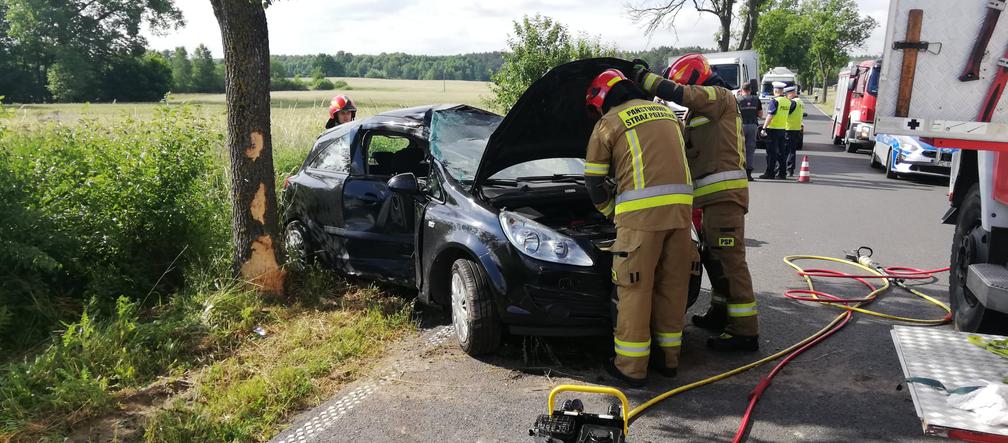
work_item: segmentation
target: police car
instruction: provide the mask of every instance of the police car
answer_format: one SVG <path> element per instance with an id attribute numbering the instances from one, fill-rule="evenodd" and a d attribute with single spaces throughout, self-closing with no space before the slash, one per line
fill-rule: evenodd
<path id="1" fill-rule="evenodd" d="M 885 170 L 887 178 L 897 178 L 904 174 L 936 175 L 949 176 L 953 154 L 958 149 L 950 148 L 937 148 L 915 136 L 897 136 L 886 134 L 876 134 L 876 143 L 871 154 L 870 162 L 873 168 Z"/>

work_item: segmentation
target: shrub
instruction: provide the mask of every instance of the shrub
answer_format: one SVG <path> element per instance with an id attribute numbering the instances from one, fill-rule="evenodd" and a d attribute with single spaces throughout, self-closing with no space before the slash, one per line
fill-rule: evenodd
<path id="1" fill-rule="evenodd" d="M 340 80 L 336 80 L 332 82 L 333 84 L 333 89 L 344 90 L 352 90 L 352 89 L 348 84 L 346 81 Z"/>
<path id="2" fill-rule="evenodd" d="M 15 283 L 0 285 L 0 304 L 14 320 L 0 321 L 0 348 L 27 344 L 24 337 L 36 337 L 52 329 L 55 320 L 80 309 L 81 301 L 94 297 L 98 308 L 110 307 L 115 296 L 123 294 L 134 300 L 154 300 L 181 287 L 185 270 L 193 268 L 229 246 L 228 196 L 219 157 L 223 136 L 206 119 L 184 108 L 161 108 L 154 119 L 144 122 L 127 119 L 104 128 L 89 120 L 73 127 L 53 125 L 3 134 L 7 154 L 0 156 L 0 244 L 0 276 Z"/>
<path id="3" fill-rule="evenodd" d="M 270 84 L 270 90 L 273 91 L 304 90 L 308 90 L 308 86 L 307 83 L 298 77 L 292 78 L 285 78 L 271 79 Z"/>
<path id="4" fill-rule="evenodd" d="M 314 80 L 311 86 L 311 89 L 316 90 L 332 90 L 336 88 L 333 82 L 325 78 Z"/>

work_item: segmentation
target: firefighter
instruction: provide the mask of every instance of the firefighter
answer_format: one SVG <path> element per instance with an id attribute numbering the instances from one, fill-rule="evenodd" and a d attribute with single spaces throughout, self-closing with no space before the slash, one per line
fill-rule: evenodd
<path id="1" fill-rule="evenodd" d="M 795 171 L 797 150 L 800 148 L 801 135 L 803 124 L 804 108 L 803 103 L 798 96 L 798 87 L 795 85 L 791 85 L 784 88 L 784 92 L 792 104 L 787 119 L 786 135 L 788 154 L 787 161 L 788 175 L 793 176 Z"/>
<path id="2" fill-rule="evenodd" d="M 346 95 L 339 95 L 332 98 L 329 109 L 329 118 L 324 127 L 328 129 L 340 124 L 346 123 L 355 119 L 356 113 L 356 108 L 350 98 Z"/>
<path id="3" fill-rule="evenodd" d="M 613 256 L 612 279 L 617 288 L 617 311 L 614 335 L 615 358 L 607 361 L 605 369 L 610 376 L 633 387 L 642 387 L 645 383 L 649 361 L 663 376 L 674 377 L 677 371 L 690 275 L 698 266 L 699 257 L 690 235 L 692 193 L 693 189 L 683 147 L 681 122 L 668 107 L 648 101 L 644 93 L 618 70 L 609 69 L 597 76 L 587 90 L 586 101 L 589 110 L 597 120 L 588 143 L 585 167 L 585 183 L 592 201 L 603 215 L 614 218 L 618 235 L 610 250 Z M 651 358 L 652 343 L 662 351 Z M 613 177 L 615 186 L 607 185 L 607 176 Z"/>
<path id="4" fill-rule="evenodd" d="M 706 341 L 710 348 L 723 351 L 758 351 L 758 332 L 757 311 L 750 274 L 745 257 L 744 219 L 748 205 L 748 186 L 741 116 L 735 96 L 726 88 L 723 80 L 712 71 L 705 57 L 700 54 L 687 54 L 678 59 L 668 70 L 668 80 L 650 72 L 645 65 L 635 64 L 635 79 L 648 93 L 688 108 L 685 118 L 686 132 L 686 152 L 694 186 L 694 206 L 703 209 L 704 265 L 707 269 L 712 286 L 711 306 L 705 315 L 693 317 L 693 324 L 721 334 Z"/>
<path id="5" fill-rule="evenodd" d="M 757 132 L 759 125 L 758 119 L 762 116 L 762 106 L 760 100 L 751 92 L 754 90 L 752 82 L 748 82 L 739 90 L 739 95 L 737 99 L 742 120 L 742 125 L 745 142 L 746 173 L 748 181 L 753 181 L 752 173 L 753 169 Z"/>
<path id="6" fill-rule="evenodd" d="M 786 179 L 787 155 L 786 137 L 787 119 L 792 109 L 792 103 L 788 98 L 783 96 L 783 90 L 787 85 L 782 82 L 772 82 L 774 96 L 770 101 L 767 108 L 767 115 L 763 125 L 762 130 L 768 139 L 766 148 L 767 152 L 767 170 L 758 178 L 765 179 Z"/>

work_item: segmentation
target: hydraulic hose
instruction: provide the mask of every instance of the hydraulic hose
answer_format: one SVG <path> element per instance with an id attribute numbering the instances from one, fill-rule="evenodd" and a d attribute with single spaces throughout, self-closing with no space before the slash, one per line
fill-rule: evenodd
<path id="1" fill-rule="evenodd" d="M 903 280 L 918 280 L 933 279 L 933 273 L 948 271 L 948 268 L 929 270 L 901 267 L 882 268 L 866 257 L 861 263 L 829 257 L 806 255 L 784 257 L 785 264 L 795 269 L 806 282 L 808 289 L 786 291 L 785 296 L 796 300 L 822 303 L 842 309 L 841 313 L 820 330 L 791 346 L 772 355 L 717 375 L 669 390 L 641 404 L 627 413 L 627 422 L 632 423 L 646 410 L 658 403 L 673 396 L 744 372 L 780 358 L 785 357 L 772 371 L 759 382 L 750 395 L 750 400 L 733 442 L 743 441 L 756 404 L 774 376 L 790 361 L 836 332 L 849 322 L 855 312 L 899 321 L 929 325 L 943 324 L 951 319 L 951 311 L 947 305 L 915 289 L 906 286 Z M 865 309 L 861 307 L 872 302 L 882 293 L 891 287 L 893 283 L 921 298 L 938 306 L 946 312 L 941 319 L 919 319 L 893 315 Z M 812 277 L 854 279 L 869 288 L 869 294 L 862 299 L 846 299 L 815 290 Z M 817 260 L 834 262 L 855 267 L 867 273 L 857 275 L 822 269 L 805 270 L 793 262 L 802 260 Z M 877 278 L 881 284 L 877 287 L 868 281 Z"/>

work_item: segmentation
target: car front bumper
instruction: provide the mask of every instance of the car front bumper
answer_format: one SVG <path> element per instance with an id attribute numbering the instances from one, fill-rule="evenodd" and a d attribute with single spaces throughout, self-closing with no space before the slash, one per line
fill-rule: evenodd
<path id="1" fill-rule="evenodd" d="M 901 174 L 914 174 L 944 176 L 949 176 L 951 169 L 951 160 L 943 160 L 939 157 L 941 153 L 931 150 L 919 150 L 910 153 L 900 152 L 897 157 L 893 169 L 894 171 Z"/>

